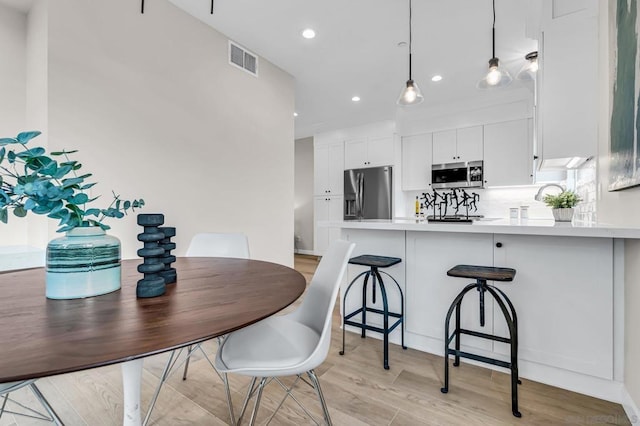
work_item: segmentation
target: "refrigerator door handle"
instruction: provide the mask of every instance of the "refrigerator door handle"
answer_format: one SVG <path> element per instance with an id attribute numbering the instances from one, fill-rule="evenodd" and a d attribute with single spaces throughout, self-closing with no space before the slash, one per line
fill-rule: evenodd
<path id="1" fill-rule="evenodd" d="M 363 219 L 364 215 L 364 174 L 359 172 L 358 177 L 358 188 L 357 192 L 358 206 L 358 217 Z"/>

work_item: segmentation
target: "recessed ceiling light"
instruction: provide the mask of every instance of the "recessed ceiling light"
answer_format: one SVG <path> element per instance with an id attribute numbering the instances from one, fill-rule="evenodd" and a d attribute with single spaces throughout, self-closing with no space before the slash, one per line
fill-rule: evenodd
<path id="1" fill-rule="evenodd" d="M 315 31 L 312 29 L 308 28 L 308 29 L 303 30 L 302 35 L 304 38 L 309 39 L 313 39 L 316 35 Z"/>
<path id="2" fill-rule="evenodd" d="M 297 117 L 298 115 L 297 111 L 296 113 L 295 111 L 293 114 L 294 117 Z"/>
<path id="3" fill-rule="evenodd" d="M 359 96 L 353 96 L 351 100 L 354 102 L 359 102 L 361 100 Z"/>
<path id="4" fill-rule="evenodd" d="M 434 82 L 437 82 L 442 80 L 442 76 L 440 75 L 435 75 L 430 79 Z"/>

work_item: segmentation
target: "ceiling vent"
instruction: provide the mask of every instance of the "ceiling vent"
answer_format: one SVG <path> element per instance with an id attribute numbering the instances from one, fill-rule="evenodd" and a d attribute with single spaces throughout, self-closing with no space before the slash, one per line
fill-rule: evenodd
<path id="1" fill-rule="evenodd" d="M 258 57 L 252 53 L 248 51 L 242 47 L 229 40 L 229 62 L 230 64 L 240 68 L 249 73 L 255 76 L 258 76 Z"/>

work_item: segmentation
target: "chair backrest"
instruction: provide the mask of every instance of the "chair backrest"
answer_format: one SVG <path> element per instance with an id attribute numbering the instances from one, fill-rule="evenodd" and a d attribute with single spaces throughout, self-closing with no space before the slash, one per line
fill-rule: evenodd
<path id="1" fill-rule="evenodd" d="M 186 253 L 186 257 L 223 257 L 240 258 L 249 259 L 249 246 L 247 236 L 242 233 L 199 233 L 194 236 L 191 241 Z"/>
<path id="2" fill-rule="evenodd" d="M 330 245 L 318 266 L 300 306 L 290 315 L 298 321 L 315 330 L 320 336 L 320 341 L 314 352 L 306 363 L 313 364 L 306 369 L 311 369 L 323 362 L 327 355 L 330 344 L 332 314 L 341 283 L 345 273 L 349 259 L 356 244 L 341 240 L 337 240 Z"/>

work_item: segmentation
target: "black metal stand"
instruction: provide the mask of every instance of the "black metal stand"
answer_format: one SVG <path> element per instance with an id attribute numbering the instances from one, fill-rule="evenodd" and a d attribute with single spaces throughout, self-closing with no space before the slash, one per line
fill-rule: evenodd
<path id="1" fill-rule="evenodd" d="M 344 356 L 345 350 L 345 333 L 347 324 L 361 329 L 361 337 L 365 339 L 367 330 L 377 332 L 383 334 L 384 356 L 383 365 L 385 369 L 389 369 L 388 356 L 388 336 L 399 324 L 401 327 L 401 344 L 403 349 L 407 349 L 404 342 L 404 298 L 402 290 L 397 281 L 390 275 L 384 271 L 379 271 L 379 266 L 369 264 L 367 260 L 393 259 L 393 263 L 388 264 L 387 266 L 397 263 L 401 260 L 397 258 L 385 258 L 377 256 L 360 256 L 361 261 L 357 261 L 353 262 L 354 258 L 350 263 L 370 266 L 370 269 L 361 273 L 351 281 L 343 296 L 342 349 L 339 354 Z M 386 288 L 380 274 L 381 272 L 393 280 L 399 292 L 401 301 L 401 309 L 400 313 L 392 312 L 389 311 Z M 347 297 L 352 287 L 363 275 L 364 279 L 362 290 L 362 306 L 354 311 L 347 314 L 345 310 Z M 366 296 L 369 277 L 372 277 L 372 302 L 376 303 L 376 282 L 379 286 L 382 299 L 383 310 L 367 307 L 367 300 Z M 383 316 L 383 327 L 378 327 L 367 324 L 367 312 L 378 314 Z M 351 318 L 361 313 L 361 321 L 351 320 Z M 392 325 L 389 325 L 389 317 L 397 319 Z"/>
<path id="2" fill-rule="evenodd" d="M 448 311 L 445 323 L 445 358 L 444 385 L 441 389 L 441 393 L 447 393 L 449 384 L 449 355 L 454 355 L 454 361 L 453 366 L 459 366 L 461 357 L 510 369 L 511 373 L 511 388 L 512 412 L 515 417 L 521 417 L 518 407 L 518 392 L 517 385 L 521 383 L 519 379 L 517 354 L 518 350 L 518 337 L 516 312 L 511 302 L 502 290 L 496 287 L 487 284 L 486 280 L 478 278 L 475 283 L 468 284 L 455 298 Z M 460 323 L 462 301 L 464 296 L 474 288 L 479 292 L 480 314 L 480 324 L 484 327 L 484 298 L 485 292 L 489 292 L 497 303 L 506 321 L 509 331 L 509 338 L 489 334 L 461 328 Z M 510 345 L 510 362 L 500 360 L 461 351 L 460 346 L 460 338 L 462 334 L 498 341 Z M 449 336 L 450 319 L 455 310 L 455 331 Z M 455 349 L 450 348 L 451 341 L 455 339 Z"/>

